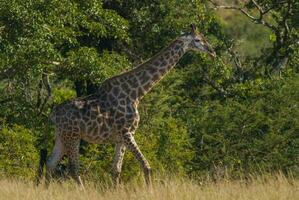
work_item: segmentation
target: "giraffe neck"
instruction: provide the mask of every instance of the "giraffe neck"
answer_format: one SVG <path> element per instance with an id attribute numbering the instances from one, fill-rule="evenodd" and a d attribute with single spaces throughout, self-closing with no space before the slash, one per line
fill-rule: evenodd
<path id="1" fill-rule="evenodd" d="M 177 39 L 153 57 L 144 63 L 133 69 L 124 73 L 106 80 L 103 84 L 107 90 L 113 90 L 116 88 L 120 89 L 123 93 L 133 101 L 138 101 L 148 92 L 177 64 L 181 57 L 185 54 L 188 49 L 188 44 L 185 44 L 185 42 L 179 39 Z"/>

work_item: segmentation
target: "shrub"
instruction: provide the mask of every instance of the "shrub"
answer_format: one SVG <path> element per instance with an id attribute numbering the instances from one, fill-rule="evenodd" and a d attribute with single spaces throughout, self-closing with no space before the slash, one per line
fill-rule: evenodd
<path id="1" fill-rule="evenodd" d="M 37 165 L 38 161 L 38 154 L 34 146 L 34 138 L 32 133 L 27 129 L 23 127 L 18 125 L 14 125 L 13 127 L 7 127 L 5 124 L 0 130 L 0 176 L 25 177 L 33 177 L 35 169 Z"/>

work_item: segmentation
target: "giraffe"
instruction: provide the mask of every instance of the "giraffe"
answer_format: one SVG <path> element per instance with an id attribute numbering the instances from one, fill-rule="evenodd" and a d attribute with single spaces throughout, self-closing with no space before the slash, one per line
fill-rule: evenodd
<path id="1" fill-rule="evenodd" d="M 144 63 L 126 72 L 108 79 L 101 84 L 95 93 L 89 96 L 70 100 L 55 107 L 50 115 L 50 119 L 54 123 L 56 130 L 56 135 L 55 144 L 52 153 L 46 163 L 46 185 L 49 185 L 51 175 L 63 155 L 68 156 L 71 176 L 79 185 L 84 186 L 79 175 L 79 150 L 80 140 L 84 140 L 90 143 L 115 143 L 115 153 L 112 166 L 112 179 L 115 185 L 119 185 L 123 158 L 127 148 L 139 162 L 143 171 L 146 183 L 150 185 L 150 175 L 151 169 L 149 164 L 139 148 L 134 138 L 134 134 L 138 126 L 140 118 L 138 111 L 139 102 L 176 64 L 185 53 L 190 50 L 205 52 L 215 58 L 216 55 L 210 44 L 206 40 L 203 35 L 196 31 L 196 27 L 192 25 L 190 32 L 182 34 L 156 55 Z"/>

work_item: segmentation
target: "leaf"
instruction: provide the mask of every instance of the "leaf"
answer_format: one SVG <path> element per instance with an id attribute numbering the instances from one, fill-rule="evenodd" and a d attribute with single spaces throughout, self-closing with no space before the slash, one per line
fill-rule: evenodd
<path id="1" fill-rule="evenodd" d="M 275 34 L 271 34 L 269 35 L 269 39 L 271 42 L 275 42 L 276 40 L 277 39 Z"/>

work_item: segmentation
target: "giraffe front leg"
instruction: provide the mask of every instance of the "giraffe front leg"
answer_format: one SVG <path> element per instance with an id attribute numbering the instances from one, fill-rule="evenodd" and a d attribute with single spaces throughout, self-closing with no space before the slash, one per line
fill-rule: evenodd
<path id="1" fill-rule="evenodd" d="M 124 137 L 124 141 L 126 148 L 130 150 L 133 154 L 134 156 L 140 163 L 144 173 L 146 184 L 149 185 L 151 184 L 151 178 L 150 176 L 151 170 L 150 166 L 148 162 L 140 150 L 132 134 L 131 133 L 127 133 L 122 137 Z"/>
<path id="2" fill-rule="evenodd" d="M 71 176 L 76 182 L 79 185 L 84 189 L 84 186 L 81 179 L 79 175 L 79 153 L 80 139 L 78 139 L 71 141 L 67 141 L 66 147 L 67 155 L 69 160 L 69 164 Z"/>
<path id="3" fill-rule="evenodd" d="M 113 182 L 115 186 L 119 185 L 120 181 L 120 177 L 122 166 L 124 156 L 126 147 L 125 146 L 123 143 L 117 143 L 115 149 L 115 153 L 113 161 L 112 170 L 112 176 Z"/>

